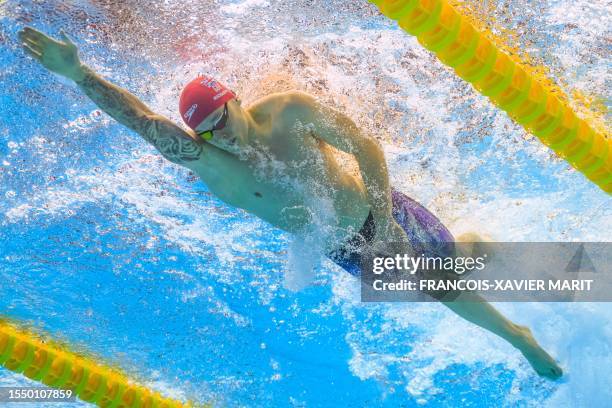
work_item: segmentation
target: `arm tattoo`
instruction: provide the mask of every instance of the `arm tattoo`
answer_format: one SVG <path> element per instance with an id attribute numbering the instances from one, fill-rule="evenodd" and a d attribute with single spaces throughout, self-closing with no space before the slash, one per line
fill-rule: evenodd
<path id="1" fill-rule="evenodd" d="M 191 137 L 179 127 L 164 117 L 162 116 L 156 116 L 147 121 L 146 128 L 142 135 L 147 141 L 157 148 L 164 157 L 175 163 L 196 161 L 200 159 L 203 151 L 203 146 Z"/>
<path id="2" fill-rule="evenodd" d="M 203 149 L 203 145 L 193 138 L 179 127 L 163 116 L 154 114 L 150 109 L 135 96 L 127 91 L 103 79 L 86 67 L 86 74 L 83 79 L 76 83 L 86 94 L 94 102 L 104 111 L 120 123 L 139 133 L 142 137 L 158 149 L 162 155 L 171 161 L 177 163 L 194 161 L 200 159 Z"/>

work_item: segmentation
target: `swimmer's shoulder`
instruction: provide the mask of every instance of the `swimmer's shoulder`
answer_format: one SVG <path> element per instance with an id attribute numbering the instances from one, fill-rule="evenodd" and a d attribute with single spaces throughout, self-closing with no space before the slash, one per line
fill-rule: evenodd
<path id="1" fill-rule="evenodd" d="M 272 93 L 255 101 L 249 108 L 250 113 L 259 113 L 264 114 L 287 109 L 311 106 L 316 103 L 316 99 L 311 95 L 305 92 L 296 90 L 289 91 Z"/>

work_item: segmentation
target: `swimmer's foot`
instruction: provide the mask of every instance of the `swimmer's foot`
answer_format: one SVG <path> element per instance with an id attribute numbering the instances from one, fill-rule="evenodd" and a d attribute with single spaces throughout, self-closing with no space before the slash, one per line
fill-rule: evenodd
<path id="1" fill-rule="evenodd" d="M 541 376 L 553 380 L 560 378 L 563 374 L 563 370 L 559 367 L 553 358 L 543 349 L 538 344 L 532 334 L 530 329 L 524 326 L 517 326 L 520 340 L 517 342 L 516 346 L 521 352 L 536 372 Z"/>

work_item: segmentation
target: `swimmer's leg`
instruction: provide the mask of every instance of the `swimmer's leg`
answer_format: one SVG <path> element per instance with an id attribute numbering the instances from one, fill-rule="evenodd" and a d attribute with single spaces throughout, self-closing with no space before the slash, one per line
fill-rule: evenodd
<path id="1" fill-rule="evenodd" d="M 517 325 L 507 319 L 479 295 L 473 292 L 462 292 L 454 302 L 446 302 L 442 299 L 443 304 L 465 319 L 503 338 L 519 350 L 526 358 L 539 375 L 552 379 L 560 378 L 562 371 L 551 356 L 539 346 L 528 327 Z M 479 235 L 473 232 L 458 236 L 455 241 L 468 244 L 459 247 L 464 256 L 480 257 L 483 253 L 494 254 L 494 249 L 486 244 L 491 239 L 484 239 Z"/>
<path id="2" fill-rule="evenodd" d="M 551 379 L 556 379 L 562 376 L 563 372 L 553 359 L 536 341 L 529 328 L 515 324 L 505 317 L 477 293 L 465 291 L 460 293 L 453 301 L 446 301 L 442 298 L 438 300 L 462 318 L 491 332 L 506 340 L 520 351 L 539 375 Z"/>

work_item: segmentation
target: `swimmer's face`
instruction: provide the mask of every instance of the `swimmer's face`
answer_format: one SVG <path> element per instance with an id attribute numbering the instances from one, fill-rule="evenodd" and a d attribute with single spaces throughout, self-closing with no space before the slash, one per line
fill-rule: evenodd
<path id="1" fill-rule="evenodd" d="M 241 106 L 241 102 L 236 98 L 230 100 L 225 104 L 217 109 L 208 116 L 196 127 L 195 132 L 202 138 L 215 146 L 231 153 L 239 153 L 244 140 L 246 140 L 246 136 L 247 128 Z"/>

